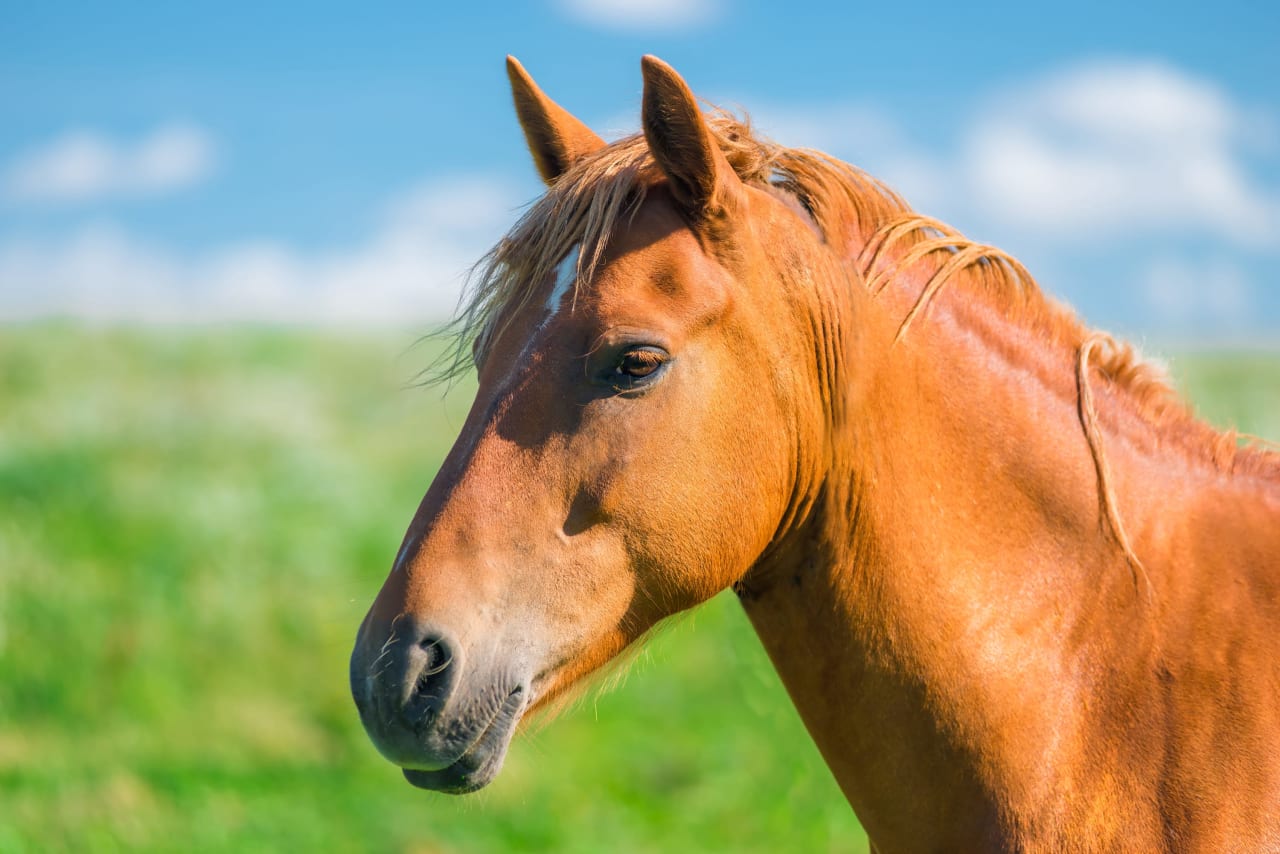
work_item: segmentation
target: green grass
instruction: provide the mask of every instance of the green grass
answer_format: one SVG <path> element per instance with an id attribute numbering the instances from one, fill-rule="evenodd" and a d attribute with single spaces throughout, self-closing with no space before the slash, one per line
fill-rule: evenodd
<path id="1" fill-rule="evenodd" d="M 865 838 L 797 718 L 736 603 L 723 596 L 658 635 L 619 689 L 586 699 L 574 712 L 517 740 L 499 780 L 475 797 L 457 799 L 413 790 L 370 746 L 358 723 L 346 688 L 346 660 L 356 626 L 385 576 L 404 528 L 463 419 L 469 388 L 450 397 L 404 386 L 431 354 L 406 349 L 410 339 L 244 330 L 127 332 L 49 324 L 0 329 L 0 851 L 261 850 L 493 851 L 864 850 Z M 1280 358 L 1201 355 L 1176 362 L 1175 369 L 1212 418 L 1270 437 L 1280 436 Z"/>

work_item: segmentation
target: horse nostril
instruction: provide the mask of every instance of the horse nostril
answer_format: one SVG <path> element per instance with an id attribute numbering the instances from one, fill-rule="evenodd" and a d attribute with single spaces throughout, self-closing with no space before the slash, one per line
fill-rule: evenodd
<path id="1" fill-rule="evenodd" d="M 425 635 L 410 652 L 411 670 L 417 669 L 403 707 L 403 713 L 407 721 L 413 728 L 420 730 L 430 726 L 442 708 L 452 689 L 455 673 L 453 648 L 443 637 L 438 635 Z"/>

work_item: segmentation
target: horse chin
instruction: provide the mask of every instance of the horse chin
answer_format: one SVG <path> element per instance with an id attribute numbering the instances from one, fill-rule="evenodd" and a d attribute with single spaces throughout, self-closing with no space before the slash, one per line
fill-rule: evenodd
<path id="1" fill-rule="evenodd" d="M 509 745 L 526 706 L 526 691 L 518 688 L 511 693 L 475 741 L 455 762 L 444 768 L 433 770 L 403 768 L 403 775 L 408 782 L 418 788 L 450 794 L 465 794 L 479 790 L 489 784 L 502 768 Z"/>

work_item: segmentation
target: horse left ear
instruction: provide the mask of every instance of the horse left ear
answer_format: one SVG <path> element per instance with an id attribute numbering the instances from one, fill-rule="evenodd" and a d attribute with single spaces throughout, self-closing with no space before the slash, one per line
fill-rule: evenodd
<path id="1" fill-rule="evenodd" d="M 647 55 L 641 60 L 644 83 L 642 121 L 646 140 L 658 164 L 668 179 L 675 198 L 695 220 L 702 220 L 722 214 L 734 206 L 742 190 L 742 183 L 719 147 L 688 86 L 675 70 L 655 56 Z"/>
<path id="2" fill-rule="evenodd" d="M 547 96 L 514 57 L 507 56 L 507 70 L 517 115 L 536 166 L 545 183 L 550 185 L 579 159 L 604 147 L 606 143 L 583 123 Z"/>

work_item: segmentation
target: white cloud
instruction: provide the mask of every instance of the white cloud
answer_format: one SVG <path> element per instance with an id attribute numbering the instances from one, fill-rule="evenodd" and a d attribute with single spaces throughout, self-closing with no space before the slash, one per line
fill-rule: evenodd
<path id="1" fill-rule="evenodd" d="M 380 228 L 361 244 L 344 250 L 310 253 L 270 240 L 229 245 L 204 254 L 185 256 L 152 244 L 111 225 L 92 225 L 65 239 L 49 241 L 12 238 L 0 244 L 0 320 L 62 314 L 92 319 L 194 322 L 238 320 L 344 324 L 412 324 L 447 317 L 455 307 L 464 273 L 512 222 L 517 202 L 509 189 L 493 180 L 477 178 L 442 185 L 437 182 L 413 190 L 389 204 Z"/>
<path id="2" fill-rule="evenodd" d="M 1082 63 L 976 102 L 948 144 L 924 146 L 894 121 L 892 113 L 867 104 L 841 103 L 752 107 L 758 126 L 782 143 L 822 149 L 867 169 L 904 194 L 918 209 L 974 227 L 1029 236 L 1050 243 L 1079 245 L 1159 235 L 1205 235 L 1243 248 L 1280 248 L 1280 187 L 1265 187 L 1250 167 L 1245 152 L 1257 154 L 1259 133 L 1274 122 L 1255 114 L 1214 84 L 1160 63 L 1137 61 Z"/>
<path id="3" fill-rule="evenodd" d="M 211 136 L 200 128 L 181 124 L 171 124 L 157 129 L 134 143 L 123 143 L 93 131 L 70 132 L 42 146 L 20 155 L 5 168 L 0 184 L 0 193 L 10 201 L 58 203 L 85 202 L 107 197 L 132 197 L 164 194 L 197 184 L 212 172 L 216 163 L 216 146 Z"/>
<path id="4" fill-rule="evenodd" d="M 818 105 L 751 104 L 750 114 L 753 125 L 766 136 L 782 145 L 817 149 L 863 168 L 901 193 L 916 207 L 930 209 L 942 202 L 939 192 L 949 182 L 950 176 L 943 174 L 941 161 L 912 144 L 906 131 L 885 111 L 865 103 L 843 102 Z"/>
<path id="5" fill-rule="evenodd" d="M 1048 77 L 1014 98 L 1030 108 L 1051 117 L 1063 126 L 1079 129 L 1102 138 L 1131 139 L 1141 143 L 1164 136 L 1217 140 L 1232 134 L 1239 127 L 1240 113 L 1225 93 L 1206 81 L 1196 79 L 1160 63 L 1131 61 L 1087 64 Z"/>
<path id="6" fill-rule="evenodd" d="M 559 6 L 569 16 L 588 25 L 617 30 L 687 30 L 708 24 L 718 18 L 722 10 L 722 0 L 559 0 Z"/>
<path id="7" fill-rule="evenodd" d="M 1248 321 L 1256 306 L 1254 287 L 1250 277 L 1233 262 L 1219 257 L 1200 264 L 1181 259 L 1163 258 L 1149 264 L 1141 279 L 1142 292 L 1148 306 L 1163 322 L 1183 325 L 1242 324 Z"/>
<path id="8" fill-rule="evenodd" d="M 854 157 L 860 148 L 877 150 L 902 144 L 904 135 L 895 121 L 881 110 L 866 104 L 848 102 L 811 106 L 799 106 L 792 104 L 750 103 L 750 114 L 753 124 L 768 137 L 784 145 L 819 149 L 841 157 Z"/>
<path id="9" fill-rule="evenodd" d="M 1131 62 L 1083 65 L 1029 84 L 999 99 L 977 117 L 968 132 L 957 164 L 980 211 L 993 221 L 1050 236 L 1057 234 L 1071 238 L 1163 232 L 1207 232 L 1236 244 L 1257 246 L 1280 245 L 1280 197 L 1257 187 L 1240 155 L 1243 132 L 1250 122 L 1245 110 L 1218 88 L 1163 64 Z"/>

